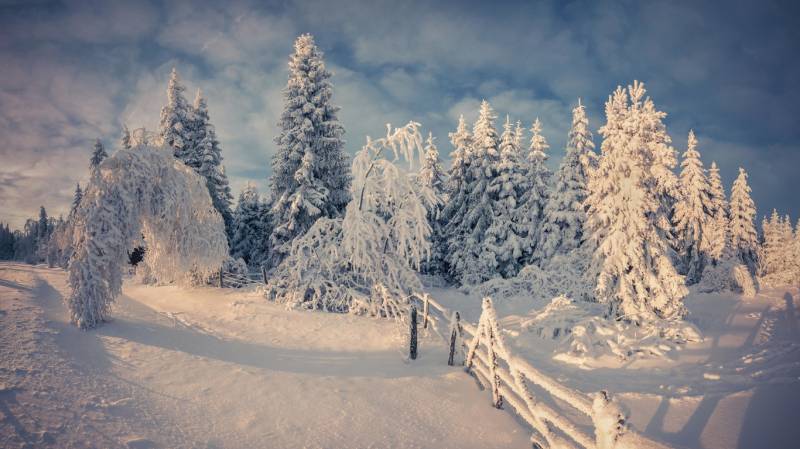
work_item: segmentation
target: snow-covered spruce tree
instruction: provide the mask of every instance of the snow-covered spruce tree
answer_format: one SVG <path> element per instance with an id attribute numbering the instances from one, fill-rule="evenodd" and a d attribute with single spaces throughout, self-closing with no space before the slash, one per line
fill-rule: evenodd
<path id="1" fill-rule="evenodd" d="M 167 89 L 167 103 L 161 110 L 159 130 L 158 134 L 163 145 L 172 150 L 174 156 L 190 167 L 195 169 L 199 167 L 200 160 L 193 147 L 191 107 L 185 96 L 185 88 L 181 83 L 176 68 L 173 67 Z"/>
<path id="2" fill-rule="evenodd" d="M 794 251 L 794 235 L 790 216 L 788 214 L 783 217 L 780 232 L 780 238 L 783 243 L 783 247 L 780 256 L 781 269 L 779 270 L 785 273 L 784 277 L 787 283 L 794 282 L 792 278 L 793 267 L 797 262 L 796 255 Z"/>
<path id="3" fill-rule="evenodd" d="M 526 177 L 525 165 L 520 160 L 520 150 L 516 145 L 516 136 L 507 115 L 499 147 L 500 156 L 496 166 L 497 174 L 491 181 L 488 191 L 496 199 L 494 203 L 494 216 L 491 224 L 486 232 L 483 249 L 486 259 L 494 259 L 492 270 L 505 278 L 513 277 L 519 272 L 524 251 L 525 236 L 527 231 L 522 215 L 521 200 L 527 191 L 528 185 Z"/>
<path id="4" fill-rule="evenodd" d="M 86 188 L 76 221 L 75 251 L 69 266 L 69 281 L 73 291 L 66 299 L 72 323 L 83 329 L 95 327 L 107 318 L 112 304 L 121 291 L 123 266 L 127 263 L 128 251 L 144 237 L 148 245 L 144 262 L 160 282 L 169 282 L 188 277 L 192 274 L 207 274 L 217 269 L 227 256 L 228 248 L 222 219 L 213 206 L 204 180 L 162 148 L 138 146 L 132 149 L 122 149 L 106 159 L 97 168 L 100 176 L 93 176 Z"/>
<path id="5" fill-rule="evenodd" d="M 416 182 L 417 173 L 412 173 L 414 158 L 422 159 L 424 150 L 417 123 L 412 122 L 402 128 L 392 130 L 388 124 L 386 137 L 374 140 L 369 139 L 353 160 L 352 200 L 347 206 L 344 218 L 319 218 L 305 235 L 293 240 L 291 253 L 278 267 L 267 288 L 267 296 L 297 307 L 398 318 L 403 318 L 407 311 L 408 295 L 422 288 L 415 271 L 430 254 L 430 232 L 425 204 L 433 201 L 434 192 Z M 409 170 L 404 169 L 394 161 L 409 162 Z"/>
<path id="6" fill-rule="evenodd" d="M 751 190 L 747 182 L 747 172 L 740 166 L 738 175 L 732 186 L 730 202 L 730 228 L 732 245 L 742 263 L 746 264 L 752 274 L 757 269 L 758 238 L 754 223 L 756 212 L 755 204 L 750 196 Z"/>
<path id="7" fill-rule="evenodd" d="M 552 174 L 546 164 L 548 157 L 547 152 L 549 145 L 541 133 L 542 129 L 541 121 L 537 118 L 532 125 L 531 131 L 532 135 L 528 155 L 527 179 L 529 184 L 527 191 L 522 199 L 524 213 L 527 225 L 526 262 L 539 264 L 542 260 L 542 254 L 538 248 L 544 219 L 544 212 L 548 202 L 550 178 Z"/>
<path id="8" fill-rule="evenodd" d="M 712 263 L 716 263 L 722 257 L 722 253 L 725 247 L 725 240 L 728 227 L 728 205 L 718 168 L 715 162 L 712 162 L 708 172 L 709 190 L 709 198 L 711 203 L 712 217 L 711 222 L 707 224 L 707 241 L 709 245 L 707 252 L 709 259 Z"/>
<path id="9" fill-rule="evenodd" d="M 584 106 L 579 102 L 572 112 L 572 122 L 565 154 L 557 173 L 556 182 L 544 212 L 544 222 L 541 229 L 539 248 L 540 260 L 547 261 L 556 254 L 566 254 L 582 245 L 585 239 L 586 208 L 585 201 L 588 194 L 587 187 L 590 161 L 594 152 L 594 145 Z"/>
<path id="10" fill-rule="evenodd" d="M 296 39 L 289 63 L 289 78 L 284 93 L 284 109 L 278 124 L 280 134 L 275 140 L 278 150 L 273 159 L 271 186 L 274 203 L 273 208 L 274 229 L 270 239 L 272 247 L 270 259 L 270 266 L 277 266 L 291 249 L 291 241 L 308 230 L 319 217 L 340 217 L 350 198 L 351 175 L 343 139 L 344 129 L 337 120 L 338 108 L 331 103 L 332 85 L 330 81 L 331 73 L 326 70 L 322 53 L 317 47 L 311 34 L 303 34 Z"/>
<path id="11" fill-rule="evenodd" d="M 95 170 L 96 168 L 108 155 L 102 143 L 98 137 L 95 141 L 91 157 L 90 158 L 90 169 Z"/>
<path id="12" fill-rule="evenodd" d="M 268 212 L 260 196 L 254 183 L 248 183 L 240 193 L 236 208 L 233 213 L 233 226 L 231 240 L 231 256 L 235 259 L 242 258 L 249 266 L 259 266 L 265 256 L 264 251 L 270 231 L 269 226 Z"/>
<path id="13" fill-rule="evenodd" d="M 651 99 L 645 97 L 644 85 L 637 81 L 626 90 L 618 87 L 606 103 L 607 122 L 600 130 L 603 139 L 598 167 L 590 178 L 587 202 L 589 206 L 587 223 L 596 247 L 594 255 L 595 270 L 598 274 L 595 295 L 597 301 L 610 304 L 610 316 L 639 324 L 658 319 L 680 319 L 686 312 L 681 300 L 687 293 L 683 277 L 677 273 L 671 261 L 667 239 L 659 227 L 664 217 L 660 213 L 664 210 L 661 188 L 665 181 L 656 179 L 674 167 L 674 152 L 662 121 L 666 114 L 656 109 Z"/>
<path id="14" fill-rule="evenodd" d="M 462 209 L 450 217 L 447 230 L 448 242 L 448 264 L 451 278 L 462 284 L 478 284 L 495 276 L 495 259 L 483 251 L 484 241 L 487 230 L 491 225 L 494 214 L 494 203 L 497 196 L 492 194 L 489 188 L 496 176 L 499 157 L 498 146 L 498 135 L 494 125 L 496 114 L 487 101 L 483 100 L 478 119 L 473 127 L 472 138 L 472 148 L 469 154 L 469 163 L 464 190 Z"/>
<path id="15" fill-rule="evenodd" d="M 443 274 L 445 270 L 444 259 L 446 251 L 446 242 L 443 232 L 443 227 L 440 221 L 440 216 L 446 197 L 446 189 L 447 177 L 442 168 L 438 150 L 434 142 L 433 136 L 429 133 L 425 145 L 423 162 L 417 178 L 419 184 L 434 193 L 434 202 L 425 204 L 428 214 L 428 222 L 431 227 L 431 254 L 428 260 L 422 261 L 421 272 L 427 274 Z"/>
<path id="16" fill-rule="evenodd" d="M 448 173 L 447 186 L 447 195 L 448 199 L 440 214 L 440 221 L 444 235 L 445 253 L 445 268 L 448 270 L 446 274 L 452 279 L 457 279 L 457 274 L 448 265 L 452 257 L 452 253 L 459 246 L 450 244 L 456 241 L 463 242 L 465 229 L 460 226 L 468 211 L 468 199 L 469 193 L 468 188 L 472 180 L 470 167 L 472 162 L 472 135 L 468 129 L 463 115 L 461 115 L 455 132 L 449 133 L 450 141 L 454 149 L 451 153 L 451 166 Z"/>
<path id="17" fill-rule="evenodd" d="M 129 149 L 132 147 L 131 136 L 130 131 L 127 125 L 123 125 L 123 130 L 120 139 L 120 144 L 121 148 L 125 149 Z"/>
<path id="18" fill-rule="evenodd" d="M 206 100 L 198 89 L 191 112 L 192 132 L 192 151 L 198 159 L 199 166 L 194 170 L 205 178 L 214 206 L 223 218 L 226 226 L 226 231 L 229 237 L 232 233 L 233 221 L 231 207 L 233 198 L 222 160 L 221 150 L 214 127 L 211 123 Z"/>
<path id="19" fill-rule="evenodd" d="M 696 148 L 698 142 L 693 131 L 689 131 L 688 145 L 681 164 L 680 183 L 680 195 L 674 209 L 675 232 L 679 245 L 681 264 L 688 284 L 693 284 L 699 281 L 708 258 L 708 254 L 712 249 L 712 237 L 713 213 L 714 205 L 710 196 L 710 185 L 705 175 L 700 155 Z"/>
<path id="20" fill-rule="evenodd" d="M 764 217 L 762 221 L 762 232 L 763 238 L 759 248 L 760 251 L 758 259 L 759 265 L 758 276 L 765 276 L 775 273 L 779 268 L 781 264 L 781 255 L 782 249 L 781 247 L 784 243 L 781 238 L 781 218 L 778 213 L 774 208 L 770 218 Z"/>

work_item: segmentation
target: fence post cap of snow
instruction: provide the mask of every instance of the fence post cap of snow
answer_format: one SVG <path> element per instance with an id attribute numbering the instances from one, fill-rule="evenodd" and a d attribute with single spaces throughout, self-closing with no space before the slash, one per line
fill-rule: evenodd
<path id="1" fill-rule="evenodd" d="M 596 449 L 614 449 L 616 443 L 627 430 L 626 417 L 619 405 L 610 395 L 607 391 L 601 390 L 593 395 L 592 412 L 592 419 L 595 427 Z"/>

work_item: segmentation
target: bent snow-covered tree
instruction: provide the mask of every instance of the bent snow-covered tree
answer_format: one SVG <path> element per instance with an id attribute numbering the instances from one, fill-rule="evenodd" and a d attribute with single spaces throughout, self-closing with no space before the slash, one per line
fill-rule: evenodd
<path id="1" fill-rule="evenodd" d="M 387 137 L 368 141 L 353 161 L 352 200 L 347 206 L 344 218 L 319 218 L 306 234 L 294 240 L 290 254 L 278 267 L 267 288 L 269 297 L 296 307 L 398 318 L 404 318 L 408 295 L 423 288 L 415 272 L 430 255 L 430 228 L 425 205 L 437 201 L 431 188 L 415 182 L 413 159 L 421 160 L 424 152 L 418 123 L 411 123 L 394 131 L 388 126 Z"/>
<path id="2" fill-rule="evenodd" d="M 71 321 L 82 329 L 93 328 L 105 320 L 115 299 L 121 291 L 123 267 L 128 259 L 128 251 L 144 236 L 148 249 L 145 256 L 145 262 L 152 274 L 161 282 L 170 282 L 190 278 L 190 274 L 207 274 L 218 268 L 227 256 L 228 249 L 223 220 L 212 204 L 204 178 L 173 157 L 169 149 L 138 145 L 134 149 L 121 149 L 98 165 L 96 174 L 85 189 L 76 223 L 74 251 L 69 268 L 69 281 L 73 291 L 66 299 Z"/>

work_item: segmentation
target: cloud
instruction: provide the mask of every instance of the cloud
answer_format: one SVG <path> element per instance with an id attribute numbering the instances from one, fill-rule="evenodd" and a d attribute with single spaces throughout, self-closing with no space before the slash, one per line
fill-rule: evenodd
<path id="1" fill-rule="evenodd" d="M 170 68 L 177 65 L 188 87 L 190 100 L 198 86 L 203 89 L 223 147 L 226 168 L 236 191 L 251 179 L 266 189 L 286 75 L 286 62 L 296 34 L 313 32 L 334 75 L 334 102 L 342 108 L 339 116 L 346 129 L 347 150 L 353 154 L 363 143 L 366 135 L 383 135 L 386 123 L 400 126 L 413 119 L 437 137 L 442 156 L 451 152 L 447 137 L 462 112 L 472 123 L 481 99 L 488 99 L 499 114 L 498 128 L 507 114 L 526 125 L 539 116 L 551 148 L 551 166 L 556 166 L 563 151 L 572 107 L 581 96 L 594 131 L 602 124 L 603 102 L 616 85 L 643 79 L 658 107 L 669 113 L 666 122 L 680 152 L 685 145 L 686 134 L 691 127 L 698 133 L 704 161 L 717 160 L 728 184 L 741 164 L 748 169 L 760 213 L 773 207 L 796 214 L 800 211 L 796 180 L 789 169 L 799 164 L 797 117 L 800 113 L 800 90 L 792 88 L 800 74 L 800 64 L 787 56 L 800 51 L 800 28 L 793 26 L 799 14 L 795 5 L 735 1 L 722 8 L 694 2 L 524 2 L 514 5 L 424 0 L 408 2 L 377 1 L 229 2 L 224 5 L 209 1 L 131 2 L 94 0 L 51 3 L 21 2 L 4 4 L 0 18 L 0 59 L 4 67 L 0 85 L 0 218 L 19 226 L 24 216 L 37 214 L 39 203 L 54 211 L 66 210 L 75 182 L 86 178 L 86 161 L 93 139 L 99 135 L 110 147 L 116 143 L 122 123 L 156 130 Z"/>

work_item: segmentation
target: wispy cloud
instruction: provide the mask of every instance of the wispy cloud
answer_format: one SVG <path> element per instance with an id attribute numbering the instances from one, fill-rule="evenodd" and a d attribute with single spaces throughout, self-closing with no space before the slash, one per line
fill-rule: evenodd
<path id="1" fill-rule="evenodd" d="M 436 135 L 443 156 L 450 152 L 447 136 L 460 113 L 473 120 L 480 99 L 489 99 L 503 121 L 507 113 L 527 126 L 538 116 L 543 121 L 555 167 L 563 152 L 570 112 L 579 96 L 587 106 L 593 130 L 601 124 L 603 101 L 616 85 L 643 79 L 658 106 L 669 113 L 667 123 L 676 146 L 682 151 L 689 128 L 697 130 L 706 163 L 717 159 L 729 184 L 739 164 L 747 167 L 760 213 L 775 207 L 796 214 L 800 211 L 796 178 L 790 170 L 799 163 L 797 117 L 800 113 L 800 91 L 794 88 L 800 65 L 788 56 L 800 51 L 797 6 L 774 2 L 731 2 L 724 8 L 693 2 L 530 2 L 508 3 L 417 1 L 412 2 L 307 0 L 302 2 L 233 1 L 224 5 L 209 1 L 130 2 L 114 1 L 22 2 L 0 5 L 0 159 L 0 219 L 18 225 L 42 203 L 53 213 L 66 212 L 75 182 L 84 179 L 92 140 L 99 135 L 110 147 L 116 144 L 121 125 L 156 127 L 170 68 L 177 65 L 191 92 L 202 87 L 223 146 L 226 167 L 236 190 L 252 179 L 265 188 L 286 76 L 286 61 L 297 33 L 313 32 L 335 74 L 334 101 L 342 107 L 340 116 L 347 130 L 347 150 L 354 152 L 368 135 L 381 135 L 387 122 L 398 125 L 414 119 Z"/>

